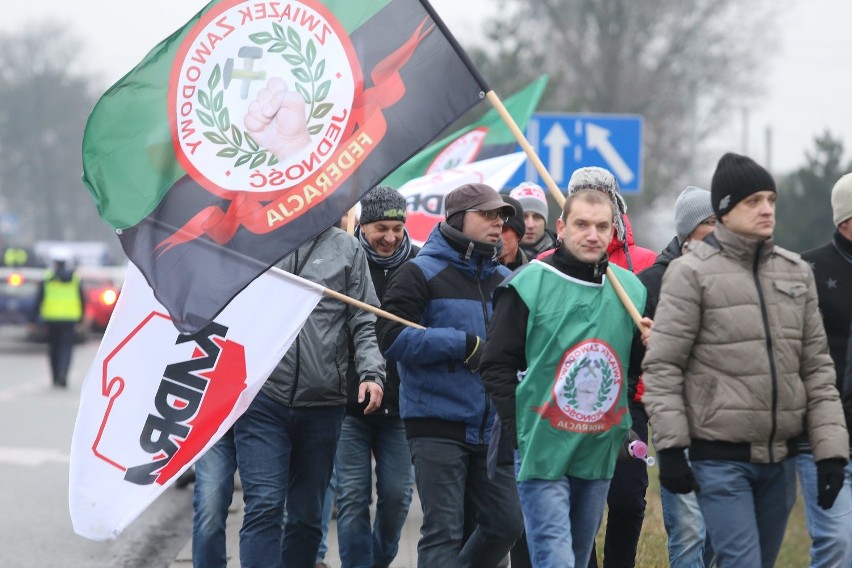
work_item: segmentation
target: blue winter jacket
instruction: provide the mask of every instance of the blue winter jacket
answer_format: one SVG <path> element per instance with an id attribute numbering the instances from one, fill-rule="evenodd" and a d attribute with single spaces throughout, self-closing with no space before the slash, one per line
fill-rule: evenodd
<path id="1" fill-rule="evenodd" d="M 478 372 L 473 371 L 464 362 L 475 346 L 477 337 L 484 341 L 492 310 L 492 292 L 511 271 L 497 263 L 495 246 L 472 242 L 450 226 L 442 222 L 431 233 L 419 254 L 399 268 L 388 283 L 382 309 L 422 325 L 427 329 L 421 330 L 379 317 L 377 332 L 380 348 L 386 357 L 397 362 L 400 379 L 400 411 L 409 438 L 421 436 L 446 437 L 473 444 L 488 444 L 494 412 Z M 468 363 L 475 363 L 482 349 L 481 343 L 477 355 Z"/>

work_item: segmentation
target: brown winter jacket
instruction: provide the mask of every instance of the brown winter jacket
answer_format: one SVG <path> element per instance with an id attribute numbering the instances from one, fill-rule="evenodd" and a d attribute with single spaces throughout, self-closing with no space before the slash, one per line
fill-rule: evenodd
<path id="1" fill-rule="evenodd" d="M 771 240 L 762 242 L 735 234 L 720 223 L 714 232 L 721 249 L 699 242 L 693 252 L 673 261 L 665 274 L 649 347 L 643 363 L 645 384 L 644 403 L 649 414 L 657 450 L 690 447 L 690 459 L 729 459 L 772 464 L 788 457 L 793 438 L 806 427 L 816 460 L 848 457 L 848 439 L 823 325 L 818 310 L 817 294 L 812 272 L 799 255 L 773 245 Z"/>

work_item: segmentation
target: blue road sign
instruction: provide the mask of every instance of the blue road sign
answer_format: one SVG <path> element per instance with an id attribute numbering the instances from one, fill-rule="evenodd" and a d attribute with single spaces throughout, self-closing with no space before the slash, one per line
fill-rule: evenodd
<path id="1" fill-rule="evenodd" d="M 558 186 L 564 190 L 573 171 L 579 167 L 596 166 L 606 168 L 616 176 L 622 193 L 629 194 L 639 193 L 642 188 L 642 147 L 643 119 L 640 115 L 566 114 L 535 113 L 527 123 L 526 136 Z M 506 187 L 513 187 L 524 180 L 531 181 L 544 185 L 535 168 L 527 161 L 507 183 Z"/>

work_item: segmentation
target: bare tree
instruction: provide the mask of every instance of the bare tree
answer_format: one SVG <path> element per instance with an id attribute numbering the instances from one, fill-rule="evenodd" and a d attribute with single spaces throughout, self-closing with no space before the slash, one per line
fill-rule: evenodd
<path id="1" fill-rule="evenodd" d="M 689 183 L 698 184 L 697 173 L 717 156 L 701 160 L 698 145 L 732 117 L 732 112 L 761 94 L 761 80 L 773 52 L 778 4 L 765 0 L 742 2 L 731 0 L 501 0 L 499 14 L 487 23 L 488 43 L 473 51 L 474 59 L 499 92 L 510 92 L 539 73 L 548 72 L 552 78 L 539 110 L 569 112 L 634 113 L 645 117 L 645 184 L 642 204 L 650 204 L 658 194 L 674 194 Z"/>
<path id="2" fill-rule="evenodd" d="M 25 242 L 41 238 L 60 239 L 87 239 L 108 236 L 107 226 L 99 218 L 95 207 L 82 182 L 81 142 L 86 121 L 96 99 L 93 91 L 95 80 L 81 71 L 82 43 L 60 24 L 51 22 L 38 22 L 0 36 L 0 175 L 0 210 L 16 213 L 20 221 L 21 233 L 17 239 Z"/>

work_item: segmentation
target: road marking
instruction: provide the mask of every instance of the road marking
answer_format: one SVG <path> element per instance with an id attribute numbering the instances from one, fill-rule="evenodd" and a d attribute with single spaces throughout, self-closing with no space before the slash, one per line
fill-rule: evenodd
<path id="1" fill-rule="evenodd" d="M 0 447 L 0 463 L 17 465 L 34 466 L 41 466 L 51 462 L 69 464 L 69 454 L 52 448 L 26 448 Z"/>

